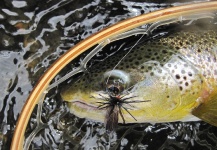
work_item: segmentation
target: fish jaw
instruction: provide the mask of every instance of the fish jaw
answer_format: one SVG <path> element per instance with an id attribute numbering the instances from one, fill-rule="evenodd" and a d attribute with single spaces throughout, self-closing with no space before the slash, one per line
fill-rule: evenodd
<path id="1" fill-rule="evenodd" d="M 74 102 L 69 102 L 68 105 L 69 108 L 71 113 L 79 117 L 80 118 L 88 118 L 88 119 L 100 122 L 104 122 L 105 115 L 106 111 L 102 110 L 101 110 L 96 106 L 85 103 L 81 101 L 72 101 Z"/>
<path id="2" fill-rule="evenodd" d="M 136 100 L 139 101 L 152 100 L 150 101 L 141 103 L 131 104 L 131 106 L 127 105 L 124 105 L 136 119 L 136 121 L 122 106 L 121 109 L 126 123 L 160 123 L 165 122 L 186 121 L 195 121 L 199 119 L 191 115 L 191 110 L 197 106 L 196 101 L 188 105 L 183 106 L 172 104 L 166 103 L 164 104 L 160 102 L 165 100 L 162 95 L 162 99 L 159 99 L 159 94 L 157 98 L 153 95 L 151 96 L 145 92 L 140 92 L 133 92 L 125 97 L 135 97 L 130 99 L 130 101 Z M 70 99 L 65 98 L 67 97 L 63 93 L 65 99 L 63 100 L 67 100 L 70 111 L 72 113 L 80 118 L 88 118 L 88 119 L 100 122 L 104 122 L 106 118 L 107 109 L 98 109 L 99 103 L 96 102 L 104 102 L 101 97 L 109 98 L 107 94 L 103 91 L 91 92 L 77 91 L 74 95 L 70 94 Z M 147 93 L 152 92 L 150 86 L 149 89 L 140 88 L 140 90 L 136 89 L 136 91 L 146 90 Z M 123 122 L 119 113 L 119 118 L 118 122 L 123 124 Z M 139 94 L 144 93 L 141 95 Z M 157 101 L 154 100 L 157 99 Z"/>
<path id="3" fill-rule="evenodd" d="M 102 109 L 99 109 L 98 106 L 97 102 L 101 100 L 95 98 L 90 94 L 91 92 L 87 90 L 86 91 L 82 90 L 78 90 L 71 93 L 71 91 L 67 91 L 67 90 L 63 92 L 62 91 L 61 95 L 64 100 L 65 101 L 66 101 L 68 106 L 71 113 L 79 117 L 80 118 L 87 118 L 95 121 L 104 122 L 104 118 L 106 111 Z M 98 92 L 94 94 L 96 95 Z M 72 94 L 73 93 L 75 94 Z"/>
<path id="4" fill-rule="evenodd" d="M 130 112 L 136 119 L 135 121 L 126 111 L 122 110 L 125 121 L 125 123 L 158 123 L 169 122 L 184 121 L 182 122 L 191 121 L 196 121 L 201 120 L 191 114 L 192 107 L 188 108 L 180 108 L 176 110 L 178 112 L 174 115 L 171 115 L 168 111 L 161 107 L 159 107 L 151 108 L 151 104 L 147 104 L 150 106 L 145 108 L 147 109 L 140 109 L 140 107 L 145 107 L 141 105 L 138 107 L 134 108 L 134 110 L 130 110 Z M 70 110 L 70 112 L 80 118 L 86 118 L 95 121 L 100 122 L 104 122 L 107 111 L 106 109 L 99 109 L 97 105 L 92 105 L 85 103 L 81 101 L 76 100 L 72 102 L 67 103 Z M 119 123 L 123 123 L 123 119 L 122 121 L 121 117 L 119 113 Z M 166 115 L 163 117 L 159 117 L 163 115 L 156 115 L 156 112 L 160 112 L 158 113 Z"/>

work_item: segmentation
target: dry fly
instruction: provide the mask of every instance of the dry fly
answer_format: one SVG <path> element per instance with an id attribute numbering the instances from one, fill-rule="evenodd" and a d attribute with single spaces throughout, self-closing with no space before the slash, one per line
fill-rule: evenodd
<path id="1" fill-rule="evenodd" d="M 100 109 L 106 109 L 107 112 L 106 113 L 104 123 L 105 121 L 105 126 L 106 130 L 112 131 L 117 127 L 118 121 L 118 120 L 119 113 L 122 119 L 124 124 L 125 124 L 125 120 L 123 115 L 122 110 L 123 109 L 135 120 L 137 121 L 135 117 L 132 115 L 128 109 L 130 109 L 131 108 L 127 108 L 126 105 L 133 107 L 131 104 L 134 103 L 148 102 L 149 100 L 144 101 L 134 100 L 129 101 L 129 99 L 134 98 L 135 96 L 133 97 L 123 98 L 127 95 L 121 96 L 121 94 L 120 94 L 122 90 L 120 89 L 123 87 L 119 86 L 119 83 L 108 85 L 108 82 L 110 78 L 111 74 L 110 74 L 106 82 L 107 90 L 109 98 L 100 95 L 103 99 L 106 102 L 96 102 L 101 104 L 97 107 Z M 145 35 L 143 34 L 139 39 L 130 49 L 120 60 L 114 67 L 112 70 L 114 70 L 120 63 L 132 50 L 139 42 L 143 37 Z"/>
<path id="2" fill-rule="evenodd" d="M 97 107 L 100 109 L 106 109 L 105 122 L 105 126 L 106 130 L 111 131 L 113 131 L 117 126 L 119 117 L 119 113 L 123 121 L 123 124 L 125 124 L 125 121 L 122 110 L 123 109 L 136 121 L 137 121 L 135 117 L 130 113 L 129 108 L 126 107 L 127 105 L 131 107 L 134 107 L 130 104 L 134 103 L 149 102 L 150 100 L 141 101 L 139 100 L 129 100 L 132 98 L 137 97 L 135 96 L 125 98 L 126 95 L 121 96 L 119 92 L 120 91 L 118 86 L 113 85 L 109 87 L 109 98 L 105 97 L 101 95 L 99 96 L 103 97 L 104 102 L 96 102 L 101 104 Z"/>
<path id="3" fill-rule="evenodd" d="M 108 82 L 111 75 L 112 74 L 110 74 L 106 82 L 108 94 L 109 98 L 103 97 L 105 96 L 100 95 L 104 100 L 106 102 L 96 102 L 101 104 L 97 107 L 100 109 L 105 109 L 107 110 L 104 121 L 106 130 L 112 131 L 117 127 L 118 121 L 118 120 L 119 113 L 123 121 L 123 124 L 125 124 L 125 121 L 122 110 L 123 109 L 136 121 L 137 121 L 136 119 L 130 112 L 126 106 L 129 105 L 127 106 L 134 107 L 130 104 L 134 103 L 149 102 L 150 100 L 141 101 L 137 100 L 133 100 L 129 101 L 129 99 L 133 98 L 136 96 L 131 97 L 123 98 L 127 95 L 121 96 L 121 93 L 120 95 L 121 87 L 118 83 L 108 86 Z M 144 34 L 138 39 L 138 40 L 130 49 L 120 60 L 114 67 L 112 70 L 114 70 L 120 63 L 132 50 L 141 40 L 143 38 Z"/>

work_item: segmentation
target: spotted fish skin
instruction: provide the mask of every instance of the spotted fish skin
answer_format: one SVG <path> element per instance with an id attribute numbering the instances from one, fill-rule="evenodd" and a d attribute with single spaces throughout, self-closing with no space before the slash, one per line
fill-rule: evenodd
<path id="1" fill-rule="evenodd" d="M 199 120 L 200 116 L 194 117 L 191 112 L 199 106 L 209 100 L 209 96 L 217 94 L 217 64 L 216 60 L 217 56 L 217 31 L 210 30 L 206 31 L 186 31 L 175 33 L 172 35 L 153 41 L 146 42 L 143 44 L 134 48 L 120 63 L 116 68 L 116 70 L 122 70 L 128 74 L 130 79 L 128 88 L 132 86 L 128 92 L 135 97 L 130 100 L 151 100 L 151 102 L 132 104 L 130 111 L 137 121 L 134 120 L 127 112 L 123 111 L 123 113 L 126 123 L 143 122 L 148 122 L 155 123 L 162 122 L 185 121 L 192 121 Z M 103 80 L 103 76 L 106 72 L 111 70 L 125 54 L 124 52 L 116 54 L 110 58 L 106 59 L 103 63 L 98 64 L 89 69 L 88 74 L 83 76 L 76 82 L 62 91 L 61 95 L 64 100 L 69 102 L 68 106 L 73 114 L 83 118 L 83 117 L 103 122 L 105 114 L 105 110 L 101 110 L 97 109 L 98 104 L 96 102 L 102 101 L 102 98 L 98 97 L 99 93 L 105 93 L 105 88 L 102 84 Z"/>

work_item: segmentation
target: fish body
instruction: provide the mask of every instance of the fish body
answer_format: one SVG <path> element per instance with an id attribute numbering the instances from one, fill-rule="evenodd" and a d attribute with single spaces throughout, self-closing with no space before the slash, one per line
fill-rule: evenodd
<path id="1" fill-rule="evenodd" d="M 105 99 L 109 100 L 108 86 L 116 84 L 120 87 L 118 95 L 129 99 L 128 101 L 140 101 L 139 103 L 123 104 L 122 110 L 122 114 L 126 123 L 140 123 L 144 122 L 155 123 L 181 121 L 196 121 L 201 119 L 213 125 L 217 125 L 217 95 L 217 32 L 212 30 L 204 31 L 186 31 L 180 32 L 152 41 L 145 42 L 134 48 L 127 56 L 125 51 L 118 53 L 113 56 L 108 58 L 101 63 L 95 65 L 90 68 L 87 74 L 85 74 L 80 78 L 62 91 L 61 95 L 64 100 L 69 102 L 68 105 L 72 113 L 81 118 L 87 118 L 102 122 L 105 120 L 106 114 L 108 108 L 99 109 L 99 102 L 103 103 Z M 125 107 L 130 113 L 127 112 L 123 107 Z M 120 123 L 124 121 L 118 119 Z M 125 58 L 119 63 L 120 59 Z"/>

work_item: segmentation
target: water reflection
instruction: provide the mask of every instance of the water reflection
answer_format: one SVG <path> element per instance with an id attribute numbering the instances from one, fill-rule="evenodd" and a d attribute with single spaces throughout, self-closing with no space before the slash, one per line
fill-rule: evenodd
<path id="1" fill-rule="evenodd" d="M 108 0 L 102 1 L 98 0 L 92 1 L 72 1 L 62 0 L 32 1 L 28 0 L 24 1 L 5 0 L 0 2 L 0 67 L 1 71 L 0 88 L 0 144 L 3 149 L 8 149 L 10 145 L 11 140 L 17 118 L 26 100 L 34 85 L 49 65 L 72 46 L 94 33 L 121 20 L 134 16 L 179 4 L 174 1 L 171 3 L 156 3 L 136 1 L 127 1 L 123 0 L 119 1 Z M 153 126 L 148 124 L 127 126 L 120 126 L 118 130 L 118 134 L 114 133 L 109 137 L 103 136 L 105 132 L 102 124 L 92 122 L 88 120 L 80 119 L 70 114 L 64 104 L 59 97 L 54 97 L 50 94 L 49 99 L 45 100 L 43 111 L 44 111 L 42 119 L 50 126 L 44 129 L 44 132 L 38 134 L 33 141 L 32 148 L 44 149 L 47 148 L 69 149 L 73 147 L 79 149 L 84 149 L 91 145 L 100 149 L 132 147 L 133 148 L 137 147 L 140 149 L 168 149 L 173 148 L 182 149 L 202 147 L 204 149 L 216 149 L 216 128 L 203 123 L 185 123 L 161 124 Z M 32 117 L 27 131 L 27 135 L 34 129 L 36 120 Z M 138 137 L 133 139 L 130 137 Z M 207 139 L 206 141 L 200 139 Z"/>

